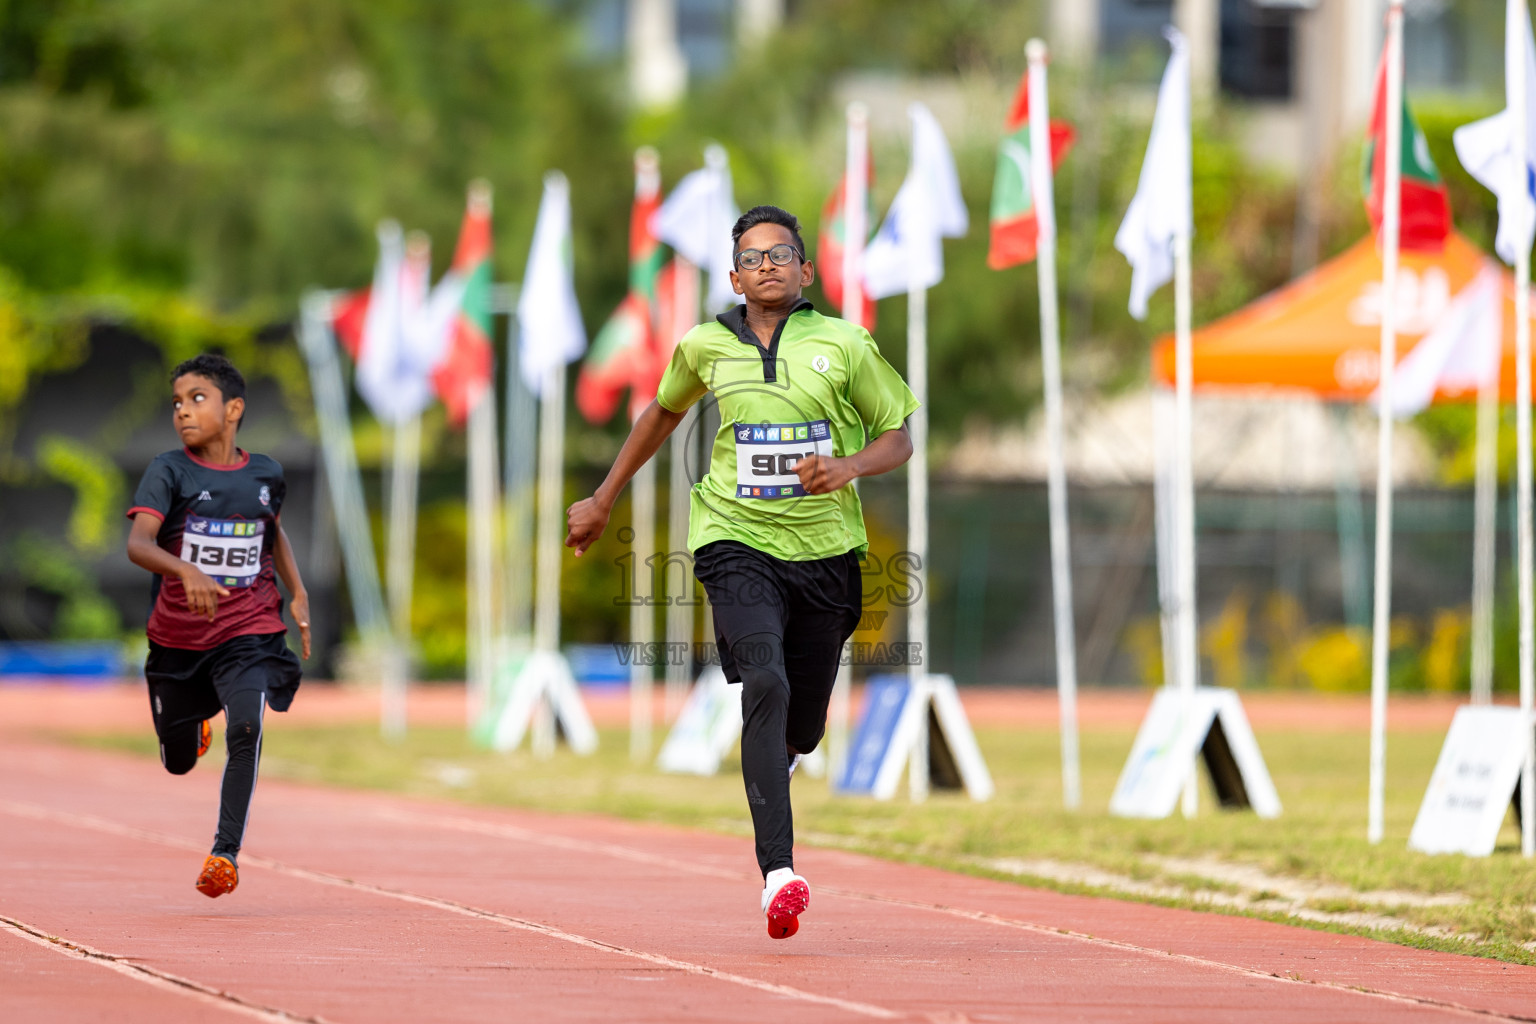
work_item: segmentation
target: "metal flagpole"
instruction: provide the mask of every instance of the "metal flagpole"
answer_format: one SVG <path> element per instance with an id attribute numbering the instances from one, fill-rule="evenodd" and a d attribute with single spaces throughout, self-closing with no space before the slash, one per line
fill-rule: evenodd
<path id="1" fill-rule="evenodd" d="M 1056 261 L 1056 240 L 1047 83 L 1048 48 L 1042 40 L 1032 39 L 1026 47 L 1029 76 L 1030 178 L 1038 225 L 1038 281 L 1040 301 L 1042 360 L 1048 452 L 1048 491 L 1064 805 L 1077 810 L 1081 802 L 1077 720 L 1077 677 L 1065 468 L 1063 450 L 1062 391 Z"/>
<path id="2" fill-rule="evenodd" d="M 1188 229 L 1181 228 L 1175 239 L 1176 402 L 1175 415 L 1176 442 L 1174 483 L 1176 603 L 1175 621 L 1177 652 L 1176 665 L 1181 701 L 1181 719 L 1186 722 L 1192 717 L 1198 670 L 1196 640 L 1198 624 L 1195 583 L 1195 544 L 1192 445 L 1191 259 Z M 1189 771 L 1180 801 L 1184 817 L 1194 817 L 1198 808 L 1197 773 Z"/>
<path id="3" fill-rule="evenodd" d="M 1536 671 L 1532 671 L 1536 652 L 1533 628 L 1532 445 L 1531 422 L 1530 280 L 1531 276 L 1529 229 L 1532 212 L 1528 189 L 1521 189 L 1516 225 L 1517 255 L 1516 263 L 1517 469 L 1519 637 L 1519 670 L 1520 704 L 1524 722 L 1523 737 L 1527 746 L 1521 778 L 1522 852 L 1525 857 L 1536 855 L 1536 707 Z M 1514 148 L 1522 176 L 1529 175 L 1528 96 L 1526 38 L 1506 42 L 1506 54 L 1521 57 L 1506 60 L 1510 111 L 1514 124 Z M 1507 32 L 1519 24 L 1529 33 L 1529 15 L 1522 9 L 1520 18 L 1506 18 Z"/>
<path id="4" fill-rule="evenodd" d="M 866 218 L 869 150 L 868 141 L 868 110 L 864 103 L 854 101 L 845 108 L 847 133 L 843 206 L 843 246 L 841 271 L 843 284 L 842 316 L 845 320 L 868 327 L 863 321 L 865 298 L 863 282 L 863 253 L 868 232 Z M 834 786 L 842 776 L 848 753 L 851 694 L 851 662 L 849 647 L 845 645 L 834 684 L 829 707 L 828 748 L 828 776 Z"/>
<path id="5" fill-rule="evenodd" d="M 505 506 L 506 596 L 506 619 L 508 634 L 515 644 L 526 645 L 532 634 L 532 560 L 525 554 L 533 548 L 533 489 L 537 419 L 536 400 L 522 378 L 519 327 L 517 312 L 519 284 L 502 284 L 496 289 L 499 296 L 496 312 L 507 314 L 506 355 L 506 418 L 503 442 L 503 482 Z"/>
<path id="6" fill-rule="evenodd" d="M 1387 17 L 1387 60 L 1384 207 L 1381 240 L 1383 271 L 1380 359 L 1378 457 L 1372 659 L 1368 842 L 1379 843 L 1383 836 L 1385 749 L 1385 720 L 1387 705 L 1392 537 L 1392 468 L 1393 390 L 1396 356 L 1396 305 L 1400 217 L 1402 66 L 1402 0 L 1391 0 Z"/>
<path id="7" fill-rule="evenodd" d="M 631 487 L 633 569 L 635 585 L 630 608 L 630 638 L 632 645 L 630 664 L 630 753 L 633 760 L 643 762 L 649 758 L 652 743 L 654 671 L 649 654 L 654 642 L 654 592 L 650 585 L 642 586 L 640 581 L 649 570 L 647 560 L 655 554 L 656 513 L 656 460 L 652 457 L 636 471 Z M 659 159 L 656 149 L 641 146 L 635 153 L 636 199 L 655 197 L 660 191 Z M 649 310 L 650 341 L 656 342 L 663 332 L 670 332 L 671 326 L 660 323 L 657 309 L 653 303 Z M 638 396 L 652 400 L 654 394 Z"/>
<path id="8" fill-rule="evenodd" d="M 632 760 L 643 761 L 649 758 L 652 740 L 654 679 L 649 654 L 654 642 L 654 594 L 647 560 L 655 554 L 656 514 L 656 461 L 653 457 L 642 465 L 633 478 L 631 488 L 633 541 L 632 548 L 635 584 L 630 611 L 630 632 L 632 643 L 630 667 L 630 748 Z"/>
<path id="9" fill-rule="evenodd" d="M 929 630 L 927 601 L 928 561 L 927 377 L 926 336 L 926 288 L 914 283 L 908 287 L 908 384 L 920 406 L 909 419 L 913 453 L 908 465 L 908 552 L 919 573 L 919 584 L 908 612 L 908 649 L 916 656 L 909 660 L 910 700 L 926 708 L 928 697 Z M 910 759 L 909 792 L 913 802 L 925 801 L 929 790 L 929 747 L 928 714 L 923 713 Z"/>
<path id="10" fill-rule="evenodd" d="M 320 430 L 325 473 L 336 518 L 352 608 L 361 636 L 372 641 L 385 635 L 388 625 L 374 551 L 367 527 L 367 515 L 347 412 L 347 404 L 330 325 L 331 297 L 323 292 L 310 292 L 302 301 L 299 338 L 308 366 Z"/>
<path id="11" fill-rule="evenodd" d="M 495 518 L 497 486 L 495 404 L 493 395 L 488 389 L 470 411 L 468 423 L 468 490 L 470 521 L 468 550 L 469 610 L 470 646 L 467 714 L 472 727 L 488 709 L 496 661 L 495 641 L 497 628 L 495 565 Z"/>
<path id="12" fill-rule="evenodd" d="M 413 644 L 411 618 L 419 494 L 421 415 L 419 409 L 393 425 L 388 522 L 386 589 L 391 620 L 392 650 L 383 681 L 381 705 L 381 732 L 386 739 L 399 739 L 406 733 Z M 431 267 L 429 238 L 424 232 L 414 231 L 406 239 L 401 289 L 410 288 L 410 303 L 402 299 L 401 310 L 403 316 L 419 316 L 429 290 Z M 415 324 L 404 323 L 401 330 L 412 330 Z"/>
<path id="13" fill-rule="evenodd" d="M 410 677 L 411 621 L 419 471 L 421 423 L 419 412 L 394 425 L 389 504 L 387 586 L 394 647 L 383 688 L 381 731 L 386 738 L 397 739 L 405 735 L 407 724 L 407 706 Z"/>
<path id="14" fill-rule="evenodd" d="M 669 441 L 670 463 L 668 525 L 668 552 L 658 567 L 661 581 L 667 593 L 665 690 L 664 713 L 668 722 L 675 720 L 687 697 L 691 683 L 691 661 L 687 653 L 692 644 L 694 620 L 693 586 L 686 556 L 689 551 L 687 543 L 691 489 L 688 467 L 688 440 L 700 423 L 700 407 L 697 402 L 687 413 Z M 702 301 L 702 275 L 699 268 L 678 258 L 678 294 L 674 340 L 681 338 L 691 324 L 683 326 L 680 321 L 695 316 Z M 673 594 L 669 568 L 675 558 L 683 566 L 682 579 L 677 593 Z M 691 295 L 696 297 L 694 305 L 686 305 L 682 300 Z"/>
<path id="15" fill-rule="evenodd" d="M 691 488 L 688 469 L 687 438 L 699 424 L 699 405 L 690 408 L 669 442 L 670 461 L 668 527 L 669 549 L 659 567 L 667 596 L 665 624 L 666 634 L 666 654 L 664 714 L 669 722 L 675 720 L 687 697 L 691 681 L 690 675 L 691 661 L 687 653 L 693 639 L 694 609 L 691 578 L 686 558 Z M 681 581 L 674 587 L 669 569 L 675 560 L 682 566 Z"/>
<path id="16" fill-rule="evenodd" d="M 538 651 L 550 654 L 558 653 L 560 602 L 560 560 L 563 533 L 562 496 L 566 366 L 558 361 L 547 373 L 540 401 L 537 544 L 536 559 L 535 647 Z M 553 711 L 547 700 L 543 700 L 535 719 L 531 744 L 533 752 L 540 757 L 552 756 L 555 741 Z"/>

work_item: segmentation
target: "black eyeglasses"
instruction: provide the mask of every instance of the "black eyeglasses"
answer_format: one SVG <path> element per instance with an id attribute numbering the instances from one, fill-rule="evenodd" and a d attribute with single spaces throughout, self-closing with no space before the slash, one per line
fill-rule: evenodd
<path id="1" fill-rule="evenodd" d="M 803 254 L 790 244 L 780 243 L 765 251 L 751 248 L 742 250 L 735 255 L 735 263 L 738 269 L 752 270 L 761 267 L 765 255 L 773 265 L 782 266 L 789 264 L 794 257 L 804 258 Z"/>

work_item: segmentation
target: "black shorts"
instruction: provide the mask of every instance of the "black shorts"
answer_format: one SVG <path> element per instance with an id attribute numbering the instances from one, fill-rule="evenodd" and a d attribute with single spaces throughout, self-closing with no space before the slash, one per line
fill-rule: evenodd
<path id="1" fill-rule="evenodd" d="M 145 670 L 156 727 L 189 718 L 204 719 L 214 717 L 229 703 L 231 695 L 242 692 L 265 692 L 267 706 L 278 712 L 287 710 L 301 681 L 301 662 L 287 646 L 284 632 L 270 634 L 238 636 L 205 651 L 167 647 L 151 642 Z"/>
<path id="2" fill-rule="evenodd" d="M 818 677 L 826 666 L 835 671 L 844 643 L 857 627 L 862 613 L 862 576 L 859 558 L 853 550 L 825 559 L 786 561 L 736 541 L 723 540 L 709 543 L 694 551 L 694 571 L 710 599 L 722 671 L 729 683 L 742 681 L 730 648 L 753 634 L 770 633 L 782 637 L 786 666 L 815 666 Z"/>

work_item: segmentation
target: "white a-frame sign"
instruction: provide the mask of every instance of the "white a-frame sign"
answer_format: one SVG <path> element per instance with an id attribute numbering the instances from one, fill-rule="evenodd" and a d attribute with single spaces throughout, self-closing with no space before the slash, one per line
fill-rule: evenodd
<path id="1" fill-rule="evenodd" d="M 1429 783 L 1409 839 L 1409 848 L 1428 853 L 1460 853 L 1473 856 L 1491 855 L 1511 801 L 1519 818 L 1519 782 L 1531 735 L 1523 713 L 1516 707 L 1462 706 L 1457 711 Z"/>
<path id="2" fill-rule="evenodd" d="M 1110 803 L 1110 813 L 1123 817 L 1164 818 L 1172 813 L 1200 755 L 1204 759 L 1222 807 L 1252 808 L 1260 818 L 1274 818 L 1282 812 L 1280 802 L 1236 691 L 1200 686 L 1193 694 L 1188 718 L 1184 716 L 1180 692 L 1167 686 L 1159 690 L 1139 730 L 1130 755 L 1118 781 Z"/>
<path id="3" fill-rule="evenodd" d="M 504 752 L 516 749 L 532 727 L 536 753 L 546 756 L 553 751 L 555 726 L 577 754 L 588 755 L 597 750 L 598 738 L 567 661 L 557 652 L 536 649 L 519 658 L 506 659 L 501 663 L 487 716 L 492 749 Z"/>
<path id="4" fill-rule="evenodd" d="M 741 690 L 728 683 L 718 664 L 706 667 L 693 687 L 657 758 L 657 767 L 664 772 L 710 776 L 717 773 L 722 762 L 735 746 L 742 731 Z M 811 776 L 825 775 L 825 757 L 819 748 L 801 760 L 801 769 Z"/>
<path id="5" fill-rule="evenodd" d="M 866 688 L 864 706 L 841 778 L 835 781 L 837 791 L 844 794 L 863 794 L 887 801 L 895 796 L 903 772 L 918 745 L 926 741 L 931 784 L 940 788 L 963 788 L 975 800 L 987 800 L 993 795 L 994 785 L 974 737 L 951 676 L 929 675 L 915 688 L 908 675 L 872 676 Z"/>
<path id="6" fill-rule="evenodd" d="M 740 690 L 731 688 L 719 666 L 711 665 L 706 667 L 693 687 L 658 756 L 657 767 L 666 772 L 710 776 L 717 772 L 722 761 L 739 739 L 742 726 Z"/>

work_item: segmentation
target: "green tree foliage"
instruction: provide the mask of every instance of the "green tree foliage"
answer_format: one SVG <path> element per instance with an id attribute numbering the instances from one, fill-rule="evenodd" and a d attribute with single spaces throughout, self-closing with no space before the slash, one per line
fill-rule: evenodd
<path id="1" fill-rule="evenodd" d="M 1024 40 L 1045 30 L 1042 4 L 984 0 L 825 0 L 795 5 L 783 32 L 694 87 L 680 108 L 660 115 L 630 111 L 620 65 L 582 50 L 580 3 L 542 0 L 0 0 L 0 482 L 47 480 L 10 450 L 14 412 L 35 377 L 79 365 L 91 316 L 129 321 L 161 347 L 168 365 L 204 347 L 220 346 L 250 375 L 276 378 L 301 430 L 310 418 L 304 370 L 291 343 L 256 341 L 259 325 L 290 321 L 303 288 L 364 284 L 375 257 L 374 224 L 385 216 L 430 233 L 438 272 L 449 262 L 469 179 L 486 176 L 496 188 L 496 272 L 502 281 L 520 277 L 545 169 L 562 168 L 572 181 L 577 285 L 589 331 L 594 331 L 624 294 L 632 147 L 658 145 L 667 187 L 698 165 L 707 139 L 728 146 L 739 204 L 773 202 L 798 212 L 810 242 L 822 203 L 843 169 L 842 99 L 850 81 L 890 96 L 899 113 L 875 130 L 876 215 L 883 213 L 907 169 L 904 97 L 940 96 L 972 222 L 968 237 L 946 243 L 947 280 L 930 296 L 930 412 L 941 445 L 973 426 L 1023 422 L 1039 399 L 1036 284 L 1033 268 L 986 269 L 987 212 L 999 130 L 1020 73 Z M 1053 70 L 1053 114 L 1075 122 L 1079 139 L 1056 181 L 1067 385 L 1077 394 L 1127 387 L 1146 378 L 1150 340 L 1173 326 L 1170 295 L 1155 298 L 1150 323 L 1136 324 L 1125 311 L 1130 271 L 1111 243 L 1137 181 L 1166 47 L 1157 38 L 1091 71 Z M 1197 111 L 1195 147 L 1195 324 L 1210 321 L 1286 281 L 1297 262 L 1291 249 L 1300 187 L 1318 191 L 1322 258 L 1364 235 L 1357 146 L 1300 185 L 1249 160 L 1245 112 L 1220 105 Z M 418 618 L 434 670 L 450 672 L 462 655 L 463 509 L 456 498 L 425 508 Z M 1449 186 L 1457 225 L 1485 248 L 1493 235 L 1493 199 L 1460 171 L 1450 147 L 1451 130 L 1492 108 L 1414 98 L 1416 111 Z M 599 640 L 623 629 L 610 571 L 567 575 L 567 609 L 584 608 L 570 635 Z M 1449 410 L 1422 419 L 1448 466 L 1467 466 L 1470 416 Z M 613 457 L 623 418 L 600 429 L 573 429 L 568 460 L 581 473 Z M 116 438 L 163 405 L 163 383 L 146 376 L 111 423 Z M 905 301 L 883 301 L 877 338 L 897 368 L 905 368 Z M 77 633 L 105 628 L 105 617 L 83 606 L 68 617 Z M 462 460 L 462 440 L 452 434 L 430 450 L 445 464 Z M 604 567 L 623 555 L 617 545 L 599 553 Z M 90 439 L 109 453 L 113 437 Z"/>
<path id="2" fill-rule="evenodd" d="M 0 9 L 0 32 L 12 53 L 0 85 L 0 119 L 9 126 L 0 164 L 0 259 L 36 288 L 108 290 L 123 279 L 184 289 L 217 309 L 254 307 L 283 316 L 306 285 L 362 283 L 373 260 L 373 224 L 386 215 L 431 232 L 440 269 L 449 261 L 468 179 L 484 175 L 498 188 L 497 232 L 504 274 L 519 269 L 507 255 L 526 251 L 542 170 L 564 168 L 578 197 L 578 253 L 622 251 L 624 226 L 596 216 L 623 208 L 629 168 L 607 74 L 571 58 L 570 28 L 542 4 L 487 0 L 279 0 L 258 4 L 222 4 L 197 0 L 79 0 L 68 4 L 22 2 Z M 596 275 L 603 286 L 623 277 L 623 265 Z"/>

